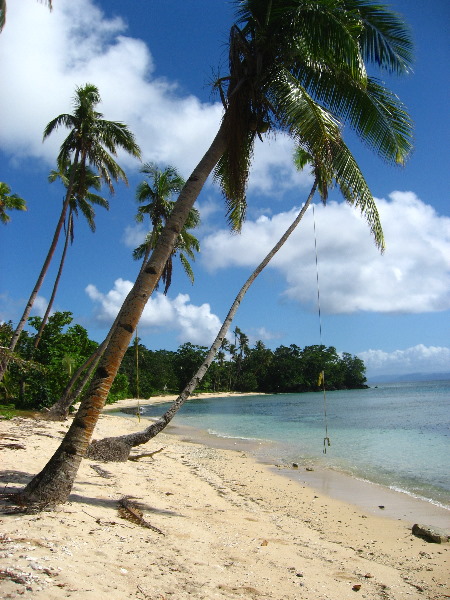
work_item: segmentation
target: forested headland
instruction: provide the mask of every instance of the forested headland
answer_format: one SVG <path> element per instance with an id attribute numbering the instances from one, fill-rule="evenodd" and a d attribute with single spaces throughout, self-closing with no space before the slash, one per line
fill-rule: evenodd
<path id="1" fill-rule="evenodd" d="M 245 333 L 236 327 L 231 337 L 232 341 L 225 341 L 196 392 L 234 392 L 286 393 L 322 390 L 321 373 L 325 374 L 325 388 L 329 390 L 362 388 L 366 386 L 365 365 L 361 359 L 346 352 L 339 354 L 333 346 L 316 345 L 301 347 L 294 344 L 269 350 L 261 340 L 251 346 Z M 73 324 L 71 312 L 57 312 L 49 318 L 38 348 L 34 347 L 35 338 L 40 327 L 41 317 L 29 318 L 30 331 L 23 331 L 7 374 L 0 385 L 0 404 L 23 409 L 41 409 L 50 406 L 58 400 L 74 373 L 92 354 L 98 346 L 97 342 L 90 340 L 87 330 L 78 324 Z M 148 398 L 152 395 L 181 392 L 202 362 L 208 349 L 188 342 L 179 346 L 177 350 L 150 350 L 136 338 L 127 351 L 108 398 L 112 402 L 128 397 Z M 0 346 L 6 348 L 13 331 L 12 322 L 0 325 Z"/>

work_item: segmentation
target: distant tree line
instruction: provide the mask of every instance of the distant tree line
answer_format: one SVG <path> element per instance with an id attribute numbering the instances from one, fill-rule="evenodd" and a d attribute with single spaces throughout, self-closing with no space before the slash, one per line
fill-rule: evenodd
<path id="1" fill-rule="evenodd" d="M 325 386 L 327 390 L 366 388 L 365 365 L 361 359 L 348 353 L 338 354 L 335 348 L 322 345 L 307 346 L 302 349 L 298 345 L 281 346 L 274 350 L 268 348 L 259 340 L 253 347 L 226 343 L 216 357 L 201 383 L 198 392 L 221 392 L 226 391 L 272 393 L 286 393 L 318 391 L 323 385 L 319 383 L 320 373 L 324 372 Z M 149 350 L 139 342 L 128 348 L 118 374 L 125 374 L 129 383 L 128 391 L 132 397 L 147 398 L 162 391 L 178 393 L 185 386 L 204 359 L 207 351 L 206 347 L 185 343 L 175 351 L 160 350 L 156 351 Z"/>
<path id="2" fill-rule="evenodd" d="M 234 331 L 234 343 L 225 341 L 197 391 L 202 392 L 236 391 L 241 392 L 280 393 L 315 391 L 320 390 L 319 375 L 324 372 L 326 390 L 362 388 L 366 385 L 365 366 L 362 360 L 348 353 L 338 354 L 335 348 L 322 345 L 307 346 L 303 349 L 294 344 L 270 350 L 260 340 L 251 348 L 247 337 L 237 326 Z M 98 346 L 97 342 L 90 340 L 86 329 L 77 324 L 72 324 L 72 314 L 68 312 L 55 312 L 49 319 L 37 349 L 34 344 L 42 321 L 41 317 L 31 317 L 28 322 L 34 331 L 23 331 L 0 388 L 0 404 L 18 408 L 39 409 L 50 406 L 58 400 L 75 370 L 85 362 Z M 182 390 L 202 362 L 207 351 L 206 347 L 185 343 L 175 351 L 147 349 L 136 337 L 126 353 L 109 395 L 109 403 L 127 397 L 147 398 L 155 394 L 176 393 Z M 4 353 L 14 330 L 11 322 L 0 324 L 0 347 Z"/>

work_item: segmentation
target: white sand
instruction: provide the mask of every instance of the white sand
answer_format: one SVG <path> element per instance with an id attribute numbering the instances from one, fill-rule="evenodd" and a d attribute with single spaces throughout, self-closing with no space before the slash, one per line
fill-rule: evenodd
<path id="1" fill-rule="evenodd" d="M 212 599 L 344 600 L 356 597 L 385 600 L 443 600 L 450 597 L 450 544 L 431 544 L 413 536 L 408 522 L 377 516 L 319 493 L 293 479 L 275 474 L 242 451 L 223 450 L 185 441 L 179 436 L 162 433 L 144 447 L 133 449 L 133 455 L 165 448 L 153 456 L 123 463 L 98 463 L 88 460 L 83 461 L 69 502 L 52 512 L 33 514 L 6 514 L 9 505 L 2 503 L 0 517 L 0 598 L 60 599 L 64 598 L 121 600 L 132 598 L 157 600 Z M 69 425 L 28 419 L 0 420 L 1 491 L 18 489 L 46 464 Z M 107 409 L 96 427 L 95 438 L 137 431 L 145 425 L 137 419 L 114 416 Z M 136 497 L 145 519 L 165 535 L 124 520 L 117 514 L 118 500 L 125 495 Z M 111 476 L 104 478 L 91 467 L 97 465 Z M 121 405 L 135 406 L 136 401 L 123 401 Z"/>

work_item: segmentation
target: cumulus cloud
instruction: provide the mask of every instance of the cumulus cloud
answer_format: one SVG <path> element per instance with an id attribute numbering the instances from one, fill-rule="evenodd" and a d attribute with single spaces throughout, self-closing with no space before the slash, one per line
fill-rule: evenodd
<path id="1" fill-rule="evenodd" d="M 377 200 L 386 240 L 387 248 L 383 256 L 375 247 L 365 221 L 357 211 L 346 204 L 331 201 L 325 206 L 315 206 L 321 301 L 323 310 L 329 313 L 353 313 L 359 311 L 372 311 L 388 313 L 414 313 L 440 311 L 450 309 L 450 218 L 438 215 L 434 209 L 420 200 L 414 192 L 392 192 L 389 198 Z M 270 217 L 264 216 L 245 224 L 240 236 L 230 235 L 225 229 L 210 235 L 202 242 L 203 255 L 208 259 L 206 267 L 211 271 L 237 265 L 251 268 L 256 266 L 281 236 L 294 219 L 296 209 Z M 316 275 L 314 249 L 313 214 L 310 208 L 295 232 L 273 260 L 270 267 L 282 272 L 286 282 L 285 296 L 306 305 L 313 305 L 316 300 Z"/>
<path id="2" fill-rule="evenodd" d="M 39 2 L 21 1 L 8 4 L 8 23 L 0 37 L 0 80 L 9 82 L 0 89 L 0 147 L 15 160 L 39 157 L 52 166 L 65 133 L 62 129 L 42 144 L 42 133 L 46 124 L 58 114 L 71 111 L 75 87 L 91 82 L 98 86 L 102 99 L 99 109 L 107 119 L 125 122 L 136 135 L 144 160 L 177 165 L 181 173 L 187 176 L 209 146 L 219 126 L 222 113 L 222 104 L 201 102 L 198 98 L 181 92 L 176 83 L 154 76 L 155 67 L 150 49 L 145 42 L 130 35 L 122 18 L 109 19 L 91 0 L 58 0 L 51 14 Z M 277 139 L 257 144 L 250 188 L 269 194 L 279 192 L 302 181 L 307 176 L 296 173 L 292 166 L 292 142 L 281 134 Z M 122 154 L 118 160 L 127 168 L 138 168 L 138 161 Z"/>
<path id="3" fill-rule="evenodd" d="M 275 138 L 271 137 L 265 138 L 262 144 L 258 139 L 255 144 L 254 159 L 250 175 L 248 189 L 250 193 L 259 193 L 270 197 L 272 201 L 280 197 L 289 189 L 311 187 L 313 180 L 308 170 L 298 171 L 293 164 L 294 141 L 285 134 L 278 134 Z"/>
<path id="4" fill-rule="evenodd" d="M 138 224 L 133 226 L 126 226 L 122 239 L 123 242 L 126 247 L 134 249 L 145 241 L 145 238 L 148 232 L 148 228 L 147 228 L 142 224 Z"/>
<path id="5" fill-rule="evenodd" d="M 450 348 L 444 347 L 427 346 L 420 344 L 403 350 L 396 350 L 392 352 L 387 352 L 380 350 L 370 350 L 359 353 L 359 357 L 364 361 L 367 369 L 371 376 L 378 375 L 422 373 L 435 373 L 448 372 L 450 363 Z"/>
<path id="6" fill-rule="evenodd" d="M 197 306 L 190 303 L 190 298 L 188 294 L 178 294 L 174 299 L 157 292 L 149 300 L 144 310 L 139 324 L 140 328 L 152 328 L 172 330 L 178 332 L 177 336 L 180 343 L 189 342 L 202 345 L 210 345 L 214 339 L 221 326 L 221 322 L 217 316 L 211 312 L 211 306 L 207 303 Z M 113 288 L 106 293 L 100 292 L 95 285 L 90 284 L 86 288 L 86 292 L 89 297 L 96 305 L 96 319 L 101 322 L 111 324 L 118 312 L 126 296 L 132 288 L 132 282 L 120 278 L 115 281 Z"/>
<path id="7" fill-rule="evenodd" d="M 71 111 L 71 100 L 76 86 L 91 82 L 98 86 L 103 101 L 99 108 L 106 118 L 125 122 L 136 135 L 142 149 L 144 159 L 165 162 L 173 162 L 185 171 L 189 171 L 210 143 L 220 121 L 221 107 L 218 103 L 214 104 L 201 103 L 196 97 L 178 94 L 176 85 L 166 80 L 153 78 L 154 65 L 150 50 L 143 41 L 127 36 L 124 22 L 119 18 L 107 19 L 102 11 L 89 0 L 59 0 L 51 14 L 36 2 L 17 2 L 8 7 L 8 24 L 0 39 L 1 64 L 0 71 L 2 81 L 9 81 L 1 90 L 0 144 L 6 151 L 16 156 L 42 158 L 52 164 L 64 132 L 54 136 L 42 144 L 42 132 L 47 122 L 58 114 Z M 124 156 L 119 159 L 128 166 L 137 162 Z M 33 103 L 28 102 L 32 93 Z"/>

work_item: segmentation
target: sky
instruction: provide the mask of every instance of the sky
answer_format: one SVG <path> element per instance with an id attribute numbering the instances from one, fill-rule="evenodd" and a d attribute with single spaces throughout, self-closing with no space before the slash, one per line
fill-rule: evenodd
<path id="1" fill-rule="evenodd" d="M 43 142 L 41 136 L 47 123 L 61 113 L 71 113 L 75 88 L 89 82 L 98 86 L 103 103 L 98 108 L 107 119 L 126 122 L 142 149 L 142 163 L 119 152 L 118 161 L 128 174 L 129 186 L 119 183 L 112 198 L 104 188 L 111 210 L 96 208 L 96 232 L 92 234 L 82 216 L 78 218 L 54 310 L 71 311 L 75 322 L 85 327 L 92 339 L 102 342 L 140 267 L 131 254 L 146 233 L 145 225 L 136 223 L 135 190 L 144 177 L 139 171 L 143 163 L 153 161 L 162 167 L 173 164 L 186 179 L 210 144 L 218 128 L 222 113 L 220 100 L 211 93 L 211 81 L 227 68 L 226 43 L 234 12 L 233 3 L 222 0 L 156 0 L 125 3 L 114 0 L 54 0 L 53 12 L 37 0 L 8 1 L 7 22 L 0 39 L 0 179 L 27 201 L 28 212 L 11 211 L 11 223 L 0 227 L 0 320 L 18 322 L 45 257 L 59 216 L 64 190 L 60 184 L 46 181 L 67 131 L 59 131 Z M 335 189 L 324 207 L 316 197 L 314 215 L 310 207 L 293 236 L 248 291 L 234 322 L 254 343 L 259 339 L 272 350 L 279 346 L 323 344 L 363 358 L 369 376 L 450 372 L 450 291 L 449 116 L 450 82 L 448 75 L 450 6 L 446 0 L 435 0 L 432 12 L 418 0 L 393 0 L 390 4 L 411 26 L 416 47 L 414 74 L 386 81 L 407 106 L 415 124 L 415 149 L 405 168 L 389 166 L 359 143 L 351 146 L 378 204 L 387 247 L 383 255 L 375 248 L 368 226 L 358 211 L 344 203 Z M 137 327 L 140 339 L 149 348 L 174 350 L 183 343 L 210 345 L 242 284 L 291 223 L 313 185 L 309 172 L 297 173 L 292 164 L 293 142 L 281 135 L 257 143 L 248 188 L 248 215 L 240 236 L 229 232 L 220 190 L 210 179 L 197 200 L 202 222 L 196 233 L 202 248 L 194 264 L 195 281 L 193 286 L 177 263 L 169 293 L 154 292 Z M 58 265 L 54 260 L 31 314 L 44 315 Z M 317 277 L 319 281 L 322 332 L 319 324 Z M 315 259 L 315 241 L 318 255 L 318 274 Z"/>

